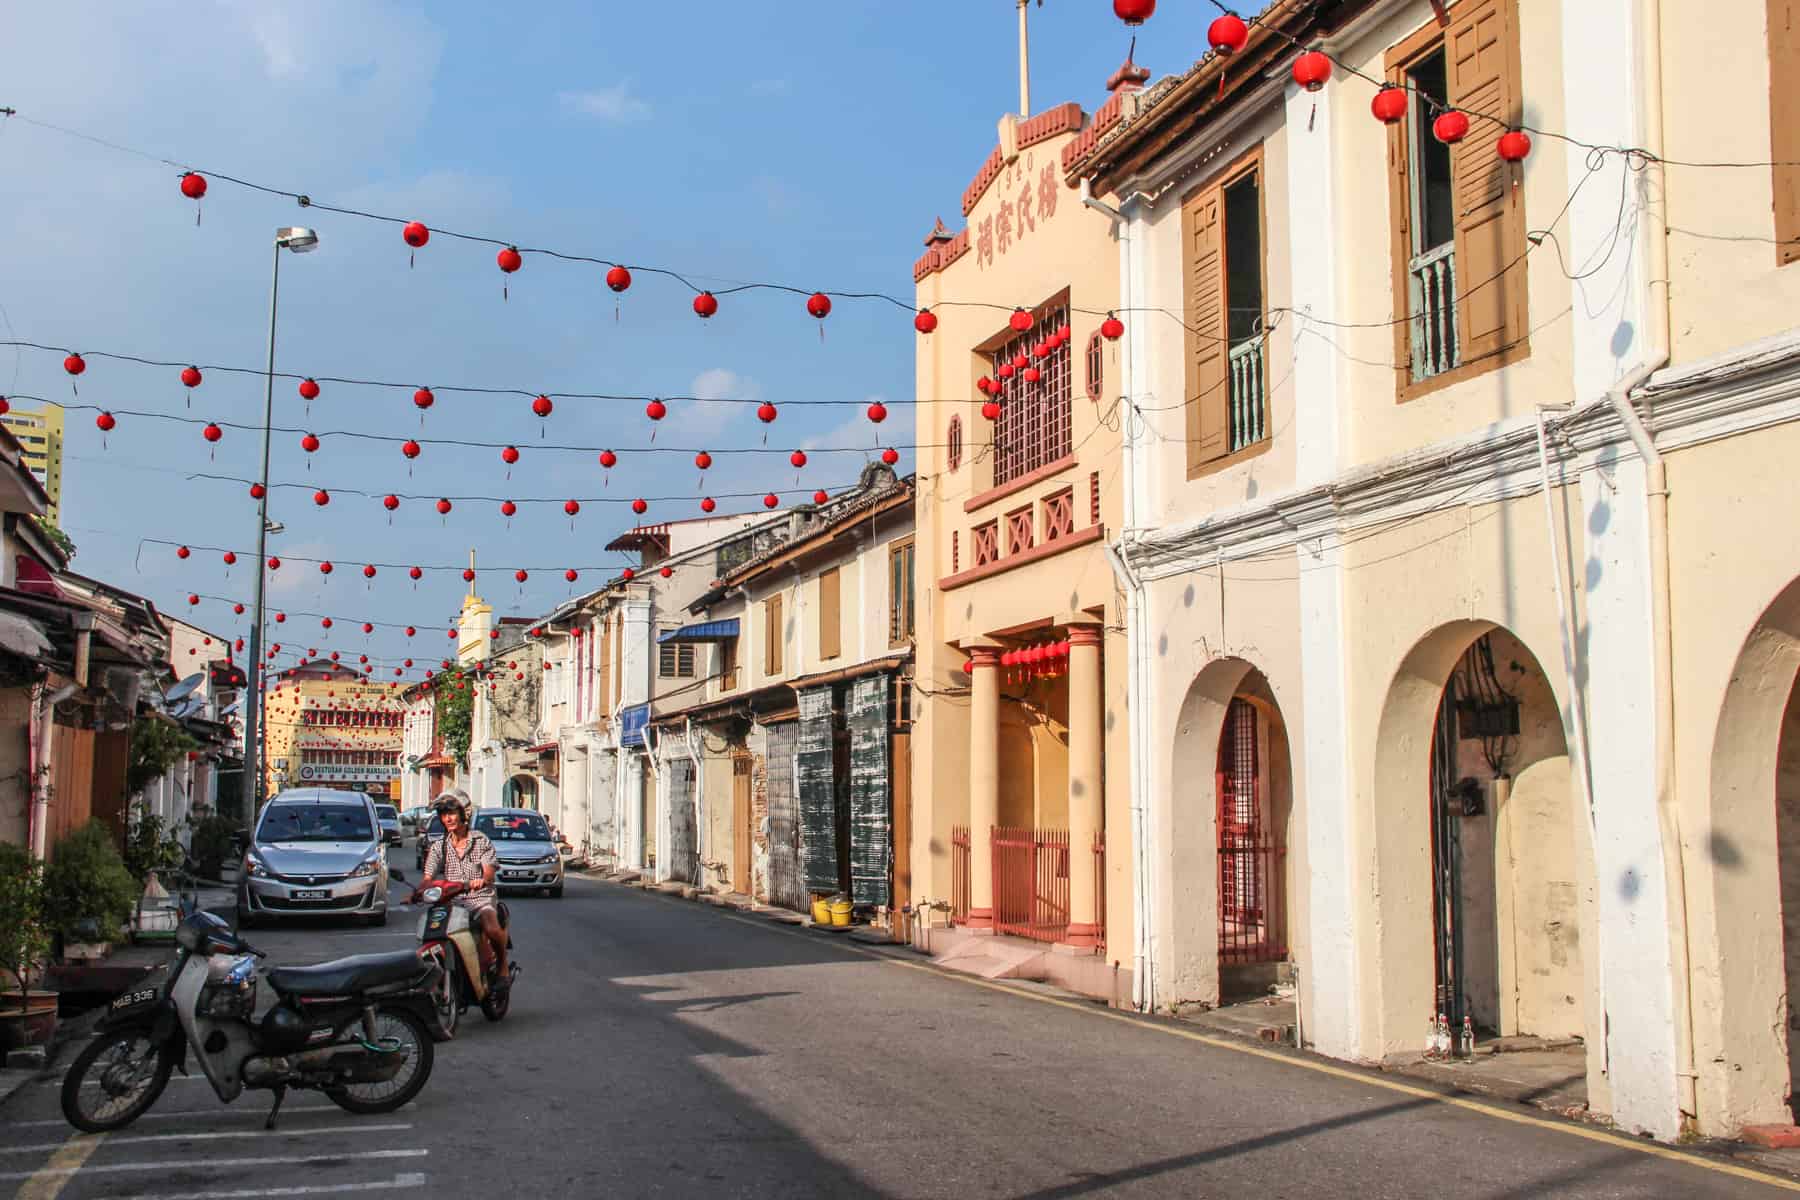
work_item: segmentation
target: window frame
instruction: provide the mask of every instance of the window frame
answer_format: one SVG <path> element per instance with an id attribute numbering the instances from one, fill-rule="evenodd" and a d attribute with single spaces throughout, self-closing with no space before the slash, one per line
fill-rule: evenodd
<path id="1" fill-rule="evenodd" d="M 772 678 L 783 673 L 784 661 L 785 626 L 783 596 L 782 592 L 775 592 L 763 600 L 765 640 L 764 674 Z"/>
<path id="2" fill-rule="evenodd" d="M 916 601 L 917 587 L 915 538 L 910 535 L 890 543 L 887 581 L 889 617 L 889 648 L 905 647 L 916 635 Z M 904 560 L 905 587 L 898 587 L 902 560 Z M 903 605 L 896 607 L 896 597 L 903 599 Z"/>
<path id="3" fill-rule="evenodd" d="M 692 642 L 671 642 L 658 644 L 658 679 L 690 679 L 695 677 L 697 656 Z M 684 657 L 686 670 L 682 670 Z"/>
<path id="4" fill-rule="evenodd" d="M 1049 369 L 1049 378 L 1028 385 L 1017 375 L 1003 382 L 1000 417 L 987 425 L 989 484 L 997 489 L 1071 455 L 1075 443 L 1073 435 L 1074 358 L 1070 343 L 1060 343 L 1041 363 Z M 999 379 L 998 370 L 1009 350 L 1016 354 L 1021 346 L 1034 364 L 1040 362 L 1028 353 L 1034 342 L 1044 339 L 1046 326 L 1070 323 L 1073 313 L 1070 289 L 1066 286 L 1030 310 L 1034 325 L 1022 335 L 1005 325 L 978 348 L 983 373 Z M 1047 408 L 1039 428 L 1043 441 L 1041 445 L 1025 437 L 1014 425 L 1025 420 L 1017 406 L 1030 400 Z M 1059 378 L 1062 385 L 1060 397 L 1053 391 Z M 1007 444 L 1013 436 L 1022 439 L 1018 446 Z"/>
<path id="5" fill-rule="evenodd" d="M 842 591 L 842 574 L 839 566 L 831 566 L 821 570 L 817 575 L 819 619 L 819 656 L 822 661 L 828 661 L 841 657 L 843 652 Z"/>

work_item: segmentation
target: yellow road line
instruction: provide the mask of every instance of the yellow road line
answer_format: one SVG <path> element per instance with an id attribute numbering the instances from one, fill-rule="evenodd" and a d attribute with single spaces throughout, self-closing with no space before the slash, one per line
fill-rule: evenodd
<path id="1" fill-rule="evenodd" d="M 54 1200 L 106 1138 L 106 1134 L 74 1133 L 55 1151 L 43 1168 L 22 1183 L 15 1193 L 14 1200 Z"/>
<path id="2" fill-rule="evenodd" d="M 839 948 L 877 961 L 1022 999 L 1128 1025 L 1135 1029 L 1162 1034 L 1235 1054 L 1258 1058 L 1521 1125 L 1525 1125 L 1799 1193 L 1800 1182 L 1752 1168 L 1706 1158 L 1671 1147 L 1577 1124 L 1510 1110 L 1394 1080 L 1389 1077 L 1201 1033 L 1087 1003 L 1068 1000 L 905 959 L 846 942 L 837 944 Z M 819 944 L 817 936 L 803 930 L 720 910 L 721 917 Z"/>

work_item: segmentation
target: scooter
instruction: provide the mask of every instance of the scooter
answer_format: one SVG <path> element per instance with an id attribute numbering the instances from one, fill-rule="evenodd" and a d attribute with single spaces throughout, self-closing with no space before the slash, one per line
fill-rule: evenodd
<path id="1" fill-rule="evenodd" d="M 521 973 L 516 961 L 511 962 L 507 986 L 500 986 L 497 962 L 467 910 L 451 902 L 468 889 L 460 882 L 428 879 L 409 897 L 408 904 L 423 901 L 427 907 L 418 924 L 419 959 L 433 964 L 440 970 L 429 993 L 435 1016 L 434 1038 L 444 1042 L 454 1037 L 461 1013 L 472 1003 L 478 1005 L 490 1022 L 502 1021 L 510 1007 L 511 982 Z M 495 906 L 510 951 L 512 947 L 509 910 L 503 901 Z"/>
<path id="2" fill-rule="evenodd" d="M 113 999 L 94 1037 L 69 1068 L 61 1088 L 62 1113 L 75 1128 L 94 1133 L 123 1129 L 151 1108 L 178 1067 L 186 1076 L 189 1050 L 220 1100 L 230 1104 L 246 1089 L 272 1090 L 275 1098 L 264 1127 L 273 1130 L 288 1088 L 320 1091 L 341 1108 L 356 1114 L 386 1113 L 411 1101 L 427 1083 L 433 1064 L 431 992 L 440 969 L 411 950 L 351 957 L 311 966 L 273 968 L 266 975 L 277 1002 L 256 1021 L 257 960 L 266 957 L 216 915 L 202 910 L 186 917 L 177 928 L 175 953 L 161 985 L 133 989 Z"/>

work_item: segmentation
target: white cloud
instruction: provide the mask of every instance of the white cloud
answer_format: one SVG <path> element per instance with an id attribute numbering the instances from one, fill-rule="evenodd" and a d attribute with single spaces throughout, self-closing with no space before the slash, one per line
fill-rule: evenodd
<path id="1" fill-rule="evenodd" d="M 722 367 L 704 370 L 694 378 L 690 386 L 690 394 L 697 400 L 682 404 L 682 429 L 695 434 L 717 434 L 749 407 L 741 401 L 760 402 L 763 394 L 760 385 L 754 380 Z"/>
<path id="2" fill-rule="evenodd" d="M 591 90 L 566 90 L 558 93 L 558 99 L 565 110 L 614 124 L 622 124 L 647 119 L 651 114 L 651 107 L 648 102 L 631 94 L 629 81 L 622 81 L 609 87 Z"/>

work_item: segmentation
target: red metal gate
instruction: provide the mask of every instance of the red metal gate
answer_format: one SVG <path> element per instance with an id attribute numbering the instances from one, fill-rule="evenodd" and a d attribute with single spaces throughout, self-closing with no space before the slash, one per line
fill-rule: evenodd
<path id="1" fill-rule="evenodd" d="M 1284 892 L 1285 850 L 1279 830 L 1270 828 L 1266 797 L 1262 794 L 1257 709 L 1244 699 L 1231 700 L 1221 736 L 1216 775 L 1218 810 L 1219 957 L 1222 964 L 1280 961 L 1287 957 Z"/>
<path id="2" fill-rule="evenodd" d="M 952 826 L 952 882 L 951 921 L 956 924 L 966 924 L 969 915 L 970 905 L 971 876 L 970 872 L 971 838 L 969 826 Z"/>
<path id="3" fill-rule="evenodd" d="M 1065 939 L 1069 922 L 1070 894 L 1069 831 L 995 826 L 993 833 L 994 926 L 996 933 L 1011 934 L 1054 943 Z"/>

